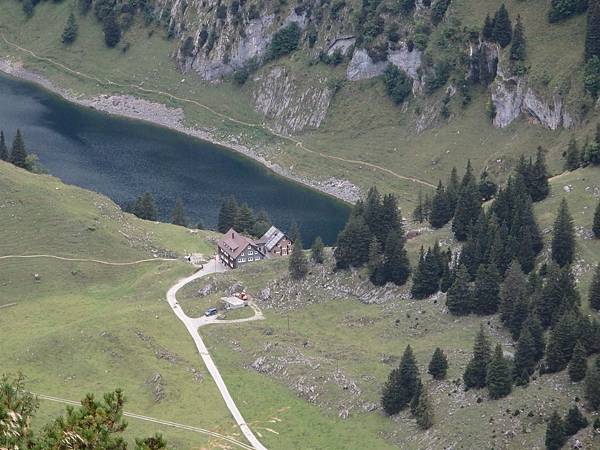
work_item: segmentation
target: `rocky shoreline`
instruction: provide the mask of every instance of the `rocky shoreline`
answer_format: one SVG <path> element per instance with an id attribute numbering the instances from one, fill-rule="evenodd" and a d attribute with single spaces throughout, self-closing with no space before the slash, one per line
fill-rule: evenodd
<path id="1" fill-rule="evenodd" d="M 279 175 L 349 203 L 355 203 L 361 196 L 360 188 L 349 181 L 332 177 L 322 180 L 318 180 L 298 175 L 291 170 L 269 160 L 262 156 L 256 148 L 251 148 L 237 142 L 233 136 L 226 140 L 217 136 L 214 130 L 188 127 L 184 125 L 185 114 L 182 108 L 170 108 L 162 104 L 149 101 L 128 95 L 113 95 L 105 94 L 90 98 L 75 94 L 55 85 L 52 81 L 37 73 L 27 69 L 18 61 L 0 58 L 0 71 L 13 77 L 32 82 L 48 90 L 77 105 L 91 108 L 105 113 L 147 122 L 168 128 L 211 143 L 222 146 L 242 154 L 258 162 Z"/>

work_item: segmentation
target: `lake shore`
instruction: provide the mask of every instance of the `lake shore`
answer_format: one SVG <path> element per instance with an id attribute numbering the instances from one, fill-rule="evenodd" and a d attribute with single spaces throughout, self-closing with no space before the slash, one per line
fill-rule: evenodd
<path id="1" fill-rule="evenodd" d="M 75 95 L 67 90 L 56 85 L 52 81 L 40 74 L 24 67 L 22 63 L 5 58 L 0 58 L 0 71 L 12 77 L 31 82 L 53 93 L 70 102 L 80 106 L 94 109 L 109 114 L 147 122 L 173 130 L 220 146 L 227 150 L 234 151 L 252 159 L 279 175 L 349 203 L 355 203 L 360 197 L 360 189 L 349 181 L 333 177 L 323 180 L 317 180 L 302 176 L 267 159 L 254 149 L 235 141 L 233 137 L 227 141 L 217 136 L 214 130 L 184 126 L 185 114 L 182 108 L 170 108 L 163 104 L 142 99 L 128 95 L 117 95 L 105 94 L 90 98 Z"/>

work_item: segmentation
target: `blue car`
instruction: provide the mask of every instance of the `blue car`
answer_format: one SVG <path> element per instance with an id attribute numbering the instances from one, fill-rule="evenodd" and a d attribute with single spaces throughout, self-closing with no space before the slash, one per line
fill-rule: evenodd
<path id="1" fill-rule="evenodd" d="M 203 314 L 208 317 L 208 316 L 212 316 L 217 314 L 217 308 L 216 308 L 212 307 L 214 308 L 210 308 Z"/>

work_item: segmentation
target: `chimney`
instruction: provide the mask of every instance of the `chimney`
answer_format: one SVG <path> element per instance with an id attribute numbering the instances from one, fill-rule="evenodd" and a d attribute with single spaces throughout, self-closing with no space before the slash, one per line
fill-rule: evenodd
<path id="1" fill-rule="evenodd" d="M 235 238 L 235 234 L 232 230 L 232 232 L 231 236 L 233 240 Z"/>

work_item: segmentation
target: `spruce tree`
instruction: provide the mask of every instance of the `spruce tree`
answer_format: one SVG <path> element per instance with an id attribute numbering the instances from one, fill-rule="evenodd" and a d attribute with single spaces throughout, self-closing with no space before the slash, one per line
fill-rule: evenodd
<path id="1" fill-rule="evenodd" d="M 520 15 L 518 15 L 516 21 L 515 27 L 514 28 L 512 42 L 510 50 L 510 61 L 521 61 L 525 60 L 525 41 L 524 30 L 523 25 L 521 21 Z"/>
<path id="2" fill-rule="evenodd" d="M 448 291 L 447 294 L 446 304 L 450 313 L 456 315 L 466 315 L 470 313 L 472 309 L 473 299 L 472 292 L 469 283 L 469 275 L 465 266 L 461 265 L 458 269 L 456 276 L 452 285 Z"/>
<path id="3" fill-rule="evenodd" d="M 579 409 L 577 405 L 573 405 L 569 410 L 565 418 L 564 423 L 564 431 L 566 436 L 571 436 L 575 435 L 578 431 L 587 427 L 589 423 L 587 419 L 583 416 Z"/>
<path id="4" fill-rule="evenodd" d="M 554 223 L 552 242 L 551 247 L 553 260 L 557 262 L 560 267 L 570 264 L 574 261 L 575 253 L 575 232 L 572 217 L 569 212 L 567 201 L 563 198 L 560 205 L 557 217 Z"/>
<path id="5" fill-rule="evenodd" d="M 564 444 L 566 440 L 564 428 L 564 424 L 561 418 L 555 410 L 554 412 L 548 421 L 547 426 L 545 437 L 545 445 L 547 450 L 557 450 L 561 449 Z"/>
<path id="6" fill-rule="evenodd" d="M 411 289 L 411 295 L 415 298 L 420 299 L 425 298 L 439 291 L 441 271 L 440 262 L 430 247 L 426 254 L 421 247 L 421 253 L 418 265 L 413 276 L 413 283 Z"/>
<path id="7" fill-rule="evenodd" d="M 557 322 L 563 312 L 573 309 L 581 303 L 579 293 L 575 284 L 575 280 L 572 272 L 568 266 L 561 268 L 553 262 L 549 267 L 545 281 L 537 307 L 537 311 L 541 322 L 545 328 Z"/>
<path id="8" fill-rule="evenodd" d="M 217 229 L 220 233 L 224 233 L 232 228 L 236 230 L 239 213 L 239 207 L 236 198 L 232 195 L 225 200 L 222 204 L 219 212 Z"/>
<path id="9" fill-rule="evenodd" d="M 401 215 L 396 196 L 388 193 L 384 195 L 379 218 L 380 222 L 377 230 L 379 234 L 375 236 L 382 240 L 380 241 L 384 243 L 391 232 L 402 230 Z"/>
<path id="10" fill-rule="evenodd" d="M 536 351 L 534 342 L 530 329 L 524 328 L 520 334 L 514 359 L 513 377 L 517 385 L 523 385 L 528 383 L 530 375 L 533 373 L 536 363 Z"/>
<path id="11" fill-rule="evenodd" d="M 366 224 L 372 233 L 381 243 L 385 245 L 386 236 L 383 231 L 382 224 L 382 217 L 383 211 L 380 194 L 376 187 L 371 187 L 368 192 L 364 205 L 364 209 L 363 216 Z"/>
<path id="12" fill-rule="evenodd" d="M 384 387 L 382 397 L 382 406 L 386 413 L 390 415 L 396 414 L 408 406 L 418 389 L 419 377 L 418 369 L 416 363 L 410 344 L 406 348 L 401 360 L 398 368 L 392 370 Z"/>
<path id="13" fill-rule="evenodd" d="M 236 230 L 242 233 L 250 234 L 253 229 L 255 224 L 255 220 L 253 211 L 247 203 L 242 203 L 239 207 L 237 215 Z"/>
<path id="14" fill-rule="evenodd" d="M 470 161 L 468 161 L 466 171 L 460 186 L 452 227 L 452 230 L 457 240 L 462 241 L 466 240 L 471 229 L 479 215 L 479 211 L 481 206 L 479 191 L 473 173 Z"/>
<path id="15" fill-rule="evenodd" d="M 493 39 L 503 48 L 507 46 L 511 42 L 512 36 L 512 25 L 508 13 L 504 4 L 502 4 L 496 13 L 494 17 L 493 24 L 494 24 L 492 34 Z"/>
<path id="16" fill-rule="evenodd" d="M 573 171 L 579 168 L 581 164 L 581 155 L 578 148 L 577 143 L 574 137 L 571 137 L 566 151 L 565 158 L 565 167 L 564 165 L 565 170 Z"/>
<path id="17" fill-rule="evenodd" d="M 545 358 L 545 365 L 546 371 L 552 373 L 560 371 L 566 368 L 572 356 L 578 337 L 577 333 L 579 328 L 577 318 L 573 312 L 566 312 L 560 318 L 551 330 L 548 341 Z"/>
<path id="18" fill-rule="evenodd" d="M 184 208 L 182 200 L 178 198 L 176 201 L 174 209 L 171 216 L 171 220 L 172 224 L 187 227 L 187 220 L 186 220 Z"/>
<path id="19" fill-rule="evenodd" d="M 514 340 L 516 340 L 519 338 L 522 327 L 528 316 L 530 307 L 530 300 L 526 297 L 519 297 L 513 307 L 512 313 L 509 321 L 507 325 L 510 332 Z"/>
<path id="20" fill-rule="evenodd" d="M 496 183 L 489 178 L 489 174 L 487 170 L 485 170 L 481 173 L 478 188 L 482 201 L 487 201 L 493 198 L 497 191 L 498 187 Z"/>
<path id="21" fill-rule="evenodd" d="M 548 178 L 549 178 L 548 171 L 545 160 L 544 151 L 541 147 L 538 146 L 535 163 L 530 168 L 529 172 L 528 186 L 532 201 L 537 202 L 543 200 L 549 195 L 550 189 Z"/>
<path id="22" fill-rule="evenodd" d="M 578 341 L 574 348 L 572 356 L 568 366 L 568 372 L 570 380 L 574 382 L 578 382 L 584 379 L 586 374 L 587 368 L 587 358 L 586 350 L 582 343 Z"/>
<path id="23" fill-rule="evenodd" d="M 386 283 L 385 274 L 383 264 L 384 259 L 381 245 L 377 239 L 374 236 L 369 246 L 369 256 L 367 266 L 370 281 L 377 286 L 381 286 Z"/>
<path id="24" fill-rule="evenodd" d="M 334 254 L 336 261 L 336 267 L 339 269 L 345 269 L 351 266 L 356 267 L 361 267 L 368 261 L 369 255 L 369 246 L 372 239 L 372 235 L 362 216 L 352 214 L 343 230 L 339 233 Z"/>
<path id="25" fill-rule="evenodd" d="M 500 279 L 496 266 L 492 263 L 488 265 L 480 265 L 478 270 L 473 293 L 474 308 L 473 313 L 483 315 L 493 314 L 497 312 L 500 299 L 499 295 L 500 289 L 499 283 Z"/>
<path id="26" fill-rule="evenodd" d="M 410 411 L 413 416 L 416 415 L 419 402 L 419 398 L 424 388 L 422 381 L 419 378 L 417 381 L 417 386 L 415 390 L 415 392 L 409 406 L 410 407 Z"/>
<path id="27" fill-rule="evenodd" d="M 6 145 L 4 133 L 3 131 L 0 131 L 0 160 L 4 161 L 8 161 L 9 157 L 9 154 L 8 149 Z"/>
<path id="28" fill-rule="evenodd" d="M 512 389 L 512 377 L 508 361 L 504 358 L 502 348 L 500 344 L 497 344 L 491 359 L 487 367 L 486 382 L 490 398 L 497 399 L 504 397 L 510 393 Z"/>
<path id="29" fill-rule="evenodd" d="M 418 404 L 415 413 L 417 425 L 418 425 L 420 429 L 425 430 L 429 429 L 433 424 L 433 418 L 434 414 L 433 409 L 427 390 L 423 387 L 418 398 Z"/>
<path id="30" fill-rule="evenodd" d="M 489 13 L 484 20 L 484 24 L 482 28 L 482 37 L 484 40 L 489 41 L 493 39 L 493 35 L 494 25 L 493 21 L 489 15 Z"/>
<path id="31" fill-rule="evenodd" d="M 24 169 L 28 169 L 27 156 L 28 156 L 20 129 L 17 130 L 12 146 L 9 161 L 16 166 Z"/>
<path id="32" fill-rule="evenodd" d="M 589 406 L 592 410 L 597 411 L 600 407 L 600 369 L 598 366 L 599 360 L 597 359 L 595 363 L 590 365 L 588 368 L 585 379 L 585 397 L 587 401 Z"/>
<path id="33" fill-rule="evenodd" d="M 112 10 L 108 14 L 103 21 L 103 29 L 105 40 L 106 45 L 110 48 L 115 47 L 119 42 L 121 38 L 121 30 L 119 25 L 117 21 L 116 13 Z"/>
<path id="34" fill-rule="evenodd" d="M 600 262 L 596 267 L 592 281 L 589 290 L 589 294 L 588 298 L 590 307 L 600 312 Z"/>
<path id="35" fill-rule="evenodd" d="M 452 218 L 455 210 L 459 192 L 460 188 L 460 184 L 456 167 L 453 167 L 450 175 L 448 180 L 446 192 L 447 192 L 448 202 L 450 213 L 450 218 Z"/>
<path id="36" fill-rule="evenodd" d="M 314 240 L 311 249 L 311 258 L 314 263 L 318 264 L 322 264 L 324 261 L 324 244 L 320 236 L 317 236 Z"/>
<path id="37" fill-rule="evenodd" d="M 65 27 L 62 33 L 61 38 L 62 43 L 66 44 L 70 44 L 74 42 L 77 36 L 78 30 L 78 26 L 75 19 L 75 16 L 72 11 L 69 16 Z"/>
<path id="38" fill-rule="evenodd" d="M 545 349 L 545 343 L 544 330 L 537 314 L 535 311 L 531 311 L 528 317 L 523 325 L 523 330 L 527 330 L 527 331 L 531 336 L 533 341 L 534 353 L 534 360 L 537 362 L 543 358 Z"/>
<path id="39" fill-rule="evenodd" d="M 437 347 L 434 352 L 431 360 L 428 367 L 428 372 L 435 380 L 440 380 L 445 379 L 448 367 L 448 362 L 447 358 L 441 349 Z"/>
<path id="40" fill-rule="evenodd" d="M 593 219 L 592 232 L 593 230 L 594 237 L 600 239 L 600 201 L 599 201 L 596 207 Z"/>
<path id="41" fill-rule="evenodd" d="M 133 212 L 136 216 L 142 219 L 152 221 L 156 221 L 158 217 L 158 214 L 154 199 L 151 193 L 146 192 L 136 200 L 134 207 Z"/>
<path id="42" fill-rule="evenodd" d="M 527 298 L 527 281 L 517 260 L 514 260 L 510 265 L 506 273 L 504 281 L 502 284 L 500 292 L 500 306 L 499 304 L 500 317 L 503 323 L 507 326 L 511 323 L 515 306 L 523 298 Z"/>
<path id="43" fill-rule="evenodd" d="M 291 255 L 289 259 L 289 263 L 288 267 L 289 273 L 292 279 L 297 280 L 303 279 L 308 272 L 308 262 L 305 254 L 303 250 L 302 243 L 301 239 L 299 239 L 294 243 L 293 248 Z"/>
<path id="44" fill-rule="evenodd" d="M 386 282 L 387 280 L 399 286 L 405 284 L 410 274 L 410 265 L 405 246 L 405 238 L 401 229 L 399 230 L 391 231 L 386 241 L 384 253 L 383 269 Z"/>
<path id="45" fill-rule="evenodd" d="M 301 239 L 301 236 L 299 227 L 298 223 L 294 220 L 293 220 L 290 226 L 288 234 L 289 239 L 295 244 L 295 243 Z"/>
<path id="46" fill-rule="evenodd" d="M 491 349 L 489 341 L 485 333 L 482 324 L 476 337 L 473 350 L 473 355 L 467 366 L 463 375 L 463 378 L 466 388 L 482 388 L 486 386 L 487 369 L 491 356 Z"/>
<path id="47" fill-rule="evenodd" d="M 412 214 L 413 220 L 419 223 L 423 223 L 426 219 L 427 220 L 424 209 L 424 202 L 423 195 L 422 191 L 419 191 L 418 194 L 417 204 Z"/>
<path id="48" fill-rule="evenodd" d="M 587 17 L 587 25 L 585 41 L 585 61 L 588 62 L 594 57 L 600 58 L 600 0 L 590 0 Z"/>
<path id="49" fill-rule="evenodd" d="M 449 222 L 454 212 L 451 208 L 450 202 L 447 194 L 440 180 L 432 200 L 431 208 L 431 212 L 429 216 L 429 222 L 433 228 L 441 228 Z"/>

